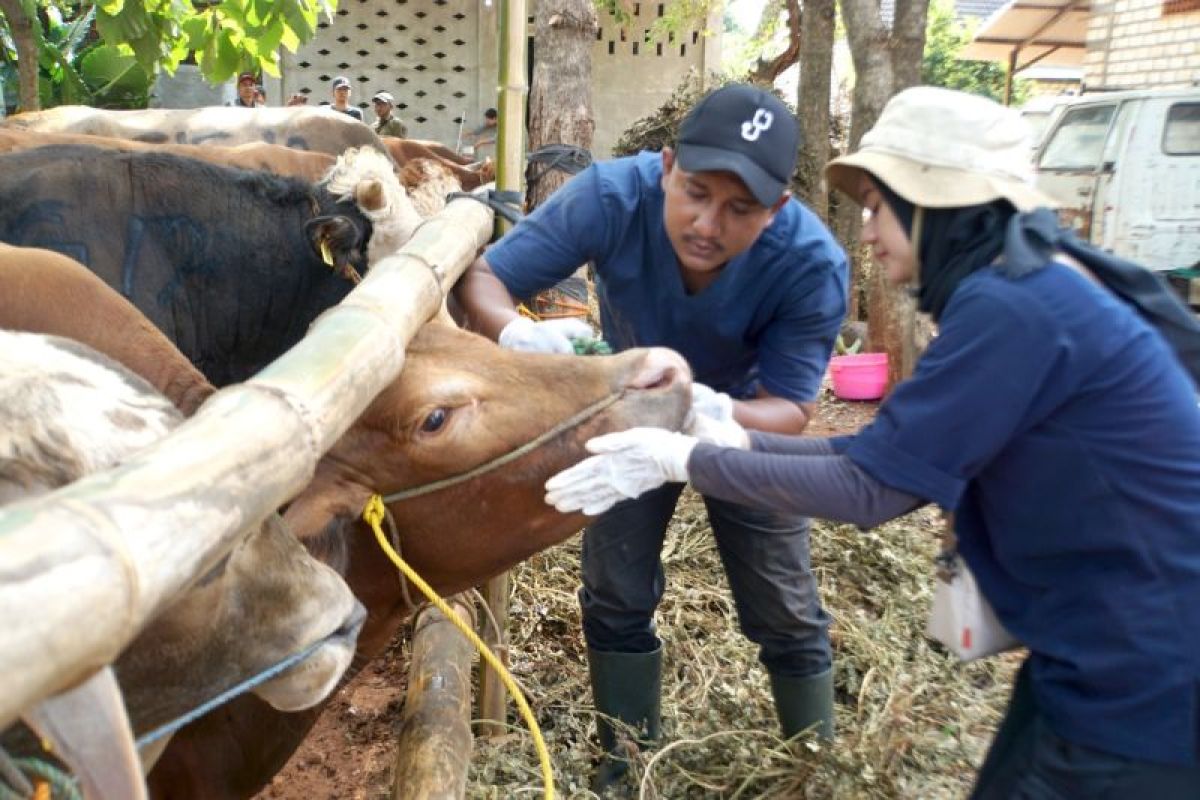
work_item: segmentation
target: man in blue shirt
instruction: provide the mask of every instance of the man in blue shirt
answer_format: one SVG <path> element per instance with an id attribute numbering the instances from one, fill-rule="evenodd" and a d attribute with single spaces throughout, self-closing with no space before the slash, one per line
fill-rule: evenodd
<path id="1" fill-rule="evenodd" d="M 571 353 L 572 339 L 590 336 L 590 328 L 577 320 L 533 321 L 517 315 L 514 301 L 554 285 L 588 261 L 594 265 L 604 337 L 615 350 L 646 346 L 670 346 L 686 357 L 699 384 L 695 400 L 754 430 L 801 433 L 813 413 L 822 377 L 846 308 L 848 270 L 845 255 L 818 218 L 786 192 L 799 147 L 799 128 L 787 107 L 766 91 L 735 83 L 702 98 L 681 126 L 677 148 L 595 164 L 574 177 L 470 267 L 455 291 L 472 327 L 514 349 Z M 767 668 L 784 733 L 790 736 L 813 725 L 826 737 L 832 737 L 832 675 L 827 623 L 809 564 L 808 518 L 704 498 L 745 635 L 760 646 L 760 659 Z M 666 585 L 659 551 L 683 485 L 673 483 L 609 510 L 586 530 L 583 543 L 581 604 L 596 710 L 641 728 L 646 741 L 658 738 L 661 647 L 652 618 Z M 625 762 L 606 757 L 597 776 L 597 791 L 624 773 Z M 600 743 L 610 754 L 617 746 L 615 731 L 600 717 Z"/>

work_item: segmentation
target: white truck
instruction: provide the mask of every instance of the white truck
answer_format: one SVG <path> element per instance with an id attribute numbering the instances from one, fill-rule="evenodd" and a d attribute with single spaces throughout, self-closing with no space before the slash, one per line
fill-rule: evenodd
<path id="1" fill-rule="evenodd" d="M 1090 94 L 1072 100 L 1055 115 L 1035 154 L 1039 187 L 1061 203 L 1060 216 L 1083 239 L 1153 270 L 1167 272 L 1169 280 L 1193 306 L 1200 306 L 1200 87 L 1174 90 L 1139 90 Z"/>

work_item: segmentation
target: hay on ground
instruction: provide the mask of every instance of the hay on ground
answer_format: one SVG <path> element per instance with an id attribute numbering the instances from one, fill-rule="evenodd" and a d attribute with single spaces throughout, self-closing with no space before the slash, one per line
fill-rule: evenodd
<path id="1" fill-rule="evenodd" d="M 663 743 L 636 766 L 642 798 L 959 798 L 966 795 L 1004 707 L 1019 654 L 1011 654 L 966 665 L 936 648 L 922 635 L 933 589 L 933 561 L 942 524 L 934 510 L 926 508 L 865 533 L 852 526 L 816 521 L 812 537 L 812 557 L 826 606 L 833 618 L 838 739 L 831 748 L 810 740 L 797 743 L 798 757 L 779 737 L 765 670 L 758 664 L 756 648 L 742 636 L 700 498 L 688 493 L 672 523 L 663 554 L 669 585 L 656 619 L 665 646 L 663 689 Z M 527 693 L 550 748 L 559 794 L 567 799 L 595 797 L 586 787 L 599 750 L 593 739 L 593 715 L 578 607 L 579 537 L 531 559 L 514 571 L 509 635 L 512 671 Z M 477 742 L 468 791 L 470 799 L 542 796 L 537 760 L 529 734 L 510 710 L 511 733 Z M 823 414 L 844 419 L 847 404 L 825 398 Z M 639 797 L 637 786 L 624 796 Z"/>

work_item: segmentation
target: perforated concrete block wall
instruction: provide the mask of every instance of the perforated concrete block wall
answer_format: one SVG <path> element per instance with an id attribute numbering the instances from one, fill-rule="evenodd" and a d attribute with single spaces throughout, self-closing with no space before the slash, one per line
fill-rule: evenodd
<path id="1" fill-rule="evenodd" d="M 340 74 L 352 81 L 352 103 L 363 109 L 366 121 L 374 119 L 369 97 L 382 89 L 392 93 L 411 137 L 438 140 L 452 147 L 458 143 L 460 121 L 466 131 L 481 124 L 483 109 L 497 105 L 497 57 L 498 11 L 495 1 L 481 0 L 342 0 L 332 22 L 322 21 L 316 37 L 294 54 L 283 52 L 282 98 L 299 91 L 308 95 L 310 106 L 331 99 L 330 81 Z M 664 10 L 664 3 L 633 2 L 631 22 L 623 27 L 603 13 L 593 50 L 593 106 L 596 122 L 593 151 L 598 158 L 608 157 L 619 135 L 635 120 L 656 110 L 690 70 L 715 69 L 719 61 L 719 37 L 706 37 L 697 31 L 647 40 L 648 31 Z M 526 29 L 532 34 L 534 6 L 530 1 Z"/>
<path id="2" fill-rule="evenodd" d="M 309 105 L 332 100 L 331 80 L 340 74 L 350 79 L 352 90 L 351 103 L 363 109 L 366 121 L 374 120 L 370 99 L 378 91 L 388 90 L 396 100 L 395 113 L 406 123 L 410 137 L 439 140 L 454 145 L 463 118 L 468 126 L 474 124 L 479 67 L 478 0 L 342 0 L 331 23 L 322 19 L 316 36 L 295 54 L 284 53 L 283 97 L 299 92 L 309 95 Z"/>

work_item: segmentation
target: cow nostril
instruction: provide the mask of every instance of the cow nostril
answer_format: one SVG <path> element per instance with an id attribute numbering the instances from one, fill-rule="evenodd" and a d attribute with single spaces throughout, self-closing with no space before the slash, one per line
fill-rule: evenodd
<path id="1" fill-rule="evenodd" d="M 664 348 L 653 348 L 648 350 L 639 368 L 628 381 L 627 388 L 643 390 L 665 389 L 684 382 L 690 383 L 690 370 L 685 360 L 675 351 Z"/>

